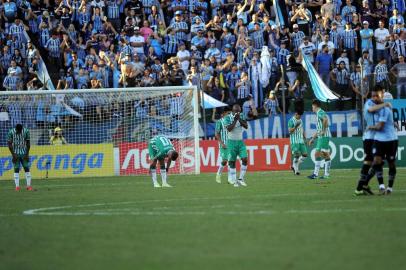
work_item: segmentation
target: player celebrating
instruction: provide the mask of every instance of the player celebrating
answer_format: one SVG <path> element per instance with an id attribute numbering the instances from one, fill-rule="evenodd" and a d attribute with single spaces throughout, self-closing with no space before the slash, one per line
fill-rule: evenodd
<path id="1" fill-rule="evenodd" d="M 28 129 L 23 128 L 22 124 L 17 124 L 15 128 L 11 129 L 8 133 L 8 147 L 12 156 L 12 160 L 14 167 L 14 172 L 15 190 L 20 192 L 19 180 L 19 176 L 20 166 L 21 164 L 25 172 L 27 190 L 32 191 L 31 180 L 31 175 L 29 165 L 30 138 L 30 134 Z"/>
<path id="2" fill-rule="evenodd" d="M 303 111 L 301 110 L 297 110 L 293 117 L 288 121 L 288 126 L 290 137 L 291 148 L 292 156 L 294 157 L 293 162 L 292 169 L 295 175 L 300 175 L 299 166 L 304 160 L 307 156 L 307 149 L 305 143 L 305 135 L 301 118 Z"/>
<path id="3" fill-rule="evenodd" d="M 224 122 L 225 118 L 229 112 L 225 110 L 222 117 L 216 123 L 215 132 L 215 136 L 219 143 L 219 150 L 221 158 L 222 159 L 216 175 L 216 181 L 217 183 L 221 183 L 221 175 L 224 168 L 227 165 L 228 161 L 227 140 L 228 132 L 226 127 L 225 126 Z M 228 182 L 231 183 L 232 181 L 230 175 L 230 170 L 228 170 Z"/>
<path id="4" fill-rule="evenodd" d="M 329 179 L 329 173 L 331 165 L 329 142 L 331 135 L 329 127 L 329 121 L 327 115 L 324 110 L 321 109 L 321 104 L 319 100 L 314 100 L 312 103 L 312 110 L 316 113 L 317 117 L 317 127 L 316 132 L 310 140 L 309 143 L 309 147 L 317 137 L 316 151 L 315 156 L 316 159 L 314 171 L 312 175 L 308 176 L 309 179 L 314 179 L 318 178 L 319 170 L 320 170 L 321 162 L 324 158 L 325 162 L 325 172 L 323 177 L 320 177 L 320 179 Z"/>
<path id="5" fill-rule="evenodd" d="M 356 189 L 354 194 L 357 196 L 360 195 L 373 195 L 373 193 L 368 185 L 366 185 L 368 173 L 371 167 L 374 158 L 373 153 L 375 131 L 371 129 L 365 129 L 363 136 L 363 145 L 365 156 L 363 164 L 361 169 L 360 178 Z M 390 103 L 378 103 L 379 101 L 378 97 L 380 92 L 382 92 L 380 88 L 377 88 L 372 91 L 371 99 L 369 99 L 365 102 L 363 114 L 366 123 L 366 127 L 373 126 L 375 122 L 374 117 L 377 112 L 381 109 L 386 106 L 391 106 Z"/>
<path id="6" fill-rule="evenodd" d="M 229 163 L 231 180 L 235 187 L 242 186 L 247 186 L 244 179 L 247 169 L 247 152 L 245 143 L 243 141 L 242 136 L 243 128 L 247 129 L 248 127 L 247 123 L 245 119 L 244 115 L 241 115 L 241 108 L 239 104 L 235 104 L 232 109 L 232 113 L 227 115 L 224 120 L 224 125 L 227 127 L 228 133 L 227 147 L 228 151 L 228 161 Z M 238 155 L 242 162 L 239 179 L 236 179 L 236 161 Z"/>
<path id="7" fill-rule="evenodd" d="M 372 168 L 367 177 L 367 183 L 376 174 L 379 184 L 379 192 L 381 195 L 385 194 L 390 195 L 393 191 L 393 187 L 396 174 L 396 157 L 398 146 L 398 141 L 397 132 L 395 128 L 395 123 L 394 123 L 392 110 L 389 106 L 385 106 L 378 111 L 374 116 L 374 118 L 376 125 L 368 126 L 367 129 L 375 131 L 375 146 L 374 148 L 375 154 Z M 385 187 L 383 179 L 383 159 L 387 159 L 389 170 L 388 188 L 385 191 Z M 383 103 L 383 89 L 379 88 L 373 94 L 373 98 L 377 104 Z"/>
<path id="8" fill-rule="evenodd" d="M 176 161 L 179 155 L 175 150 L 173 145 L 169 139 L 164 136 L 159 135 L 152 138 L 149 142 L 148 147 L 150 159 L 152 162 L 150 166 L 150 172 L 152 176 L 153 184 L 155 188 L 161 187 L 157 180 L 156 165 L 159 160 L 160 167 L 160 171 L 162 179 L 162 187 L 171 187 L 167 182 L 167 173 L 170 167 L 172 161 Z M 165 168 L 165 159 L 167 156 L 167 163 Z"/>

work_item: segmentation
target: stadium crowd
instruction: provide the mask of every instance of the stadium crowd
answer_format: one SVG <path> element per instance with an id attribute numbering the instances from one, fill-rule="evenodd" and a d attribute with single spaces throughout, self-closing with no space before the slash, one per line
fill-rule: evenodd
<path id="1" fill-rule="evenodd" d="M 378 83 L 389 89 L 392 75 L 396 77 L 397 97 L 406 94 L 406 33 L 404 25 L 405 0 L 345 0 L 276 1 L 282 15 L 278 20 L 275 14 L 274 2 L 261 0 L 161 0 L 23 0 L 3 0 L 1 5 L 0 32 L 0 67 L 3 90 L 39 89 L 43 87 L 37 76 L 39 55 L 43 58 L 58 89 L 98 88 L 148 86 L 196 85 L 215 98 L 229 104 L 237 102 L 244 105 L 244 110 L 255 112 L 265 110 L 270 114 L 280 112 L 282 92 L 286 93 L 285 110 L 289 112 L 290 101 L 303 99 L 310 85 L 306 74 L 302 72 L 301 59 L 306 55 L 314 65 L 323 80 L 330 88 L 343 97 L 350 97 L 353 101 L 351 105 L 355 109 L 356 100 L 367 96 L 369 88 Z M 337 102 L 337 109 L 343 109 L 343 102 Z M 24 37 L 24 29 L 29 34 L 29 41 Z"/>

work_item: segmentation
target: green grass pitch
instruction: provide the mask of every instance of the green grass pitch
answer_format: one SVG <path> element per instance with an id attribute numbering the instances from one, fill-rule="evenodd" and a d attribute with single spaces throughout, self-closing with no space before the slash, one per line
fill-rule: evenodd
<path id="1" fill-rule="evenodd" d="M 391 196 L 354 197 L 353 193 L 359 170 L 332 170 L 331 180 L 327 182 L 313 181 L 305 178 L 311 171 L 304 172 L 298 177 L 289 172 L 247 173 L 248 188 L 235 188 L 225 183 L 226 175 L 223 175 L 223 184 L 216 184 L 214 174 L 204 174 L 197 176 L 169 176 L 169 181 L 174 187 L 170 189 L 153 189 L 149 177 L 121 177 L 86 179 L 42 180 L 33 181 L 36 192 L 14 192 L 12 181 L 0 181 L 0 269 L 8 270 L 19 269 L 102 269 L 177 269 L 341 269 L 406 269 L 406 228 L 406 169 L 399 168 L 395 191 Z M 371 186 L 376 190 L 377 184 L 374 179 Z"/>

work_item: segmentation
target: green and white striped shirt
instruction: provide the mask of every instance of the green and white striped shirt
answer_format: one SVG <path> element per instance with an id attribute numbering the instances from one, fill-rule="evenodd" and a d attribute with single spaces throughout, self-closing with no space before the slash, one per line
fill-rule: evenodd
<path id="1" fill-rule="evenodd" d="M 220 135 L 220 139 L 225 145 L 227 144 L 228 132 L 224 122 L 225 118 L 223 117 L 216 122 L 215 133 Z"/>
<path id="2" fill-rule="evenodd" d="M 299 123 L 299 126 L 295 129 L 293 133 L 290 133 L 290 143 L 293 144 L 304 144 L 303 131 L 303 124 L 301 119 L 297 119 L 294 117 L 292 117 L 288 122 L 288 126 L 289 128 L 293 128 L 296 127 L 297 123 Z"/>
<path id="3" fill-rule="evenodd" d="M 319 109 L 316 114 L 317 116 L 317 134 L 319 138 L 325 137 L 330 138 L 331 136 L 330 130 L 329 128 L 330 124 L 328 118 L 328 117 L 325 111 L 321 109 Z M 323 124 L 323 120 L 326 116 L 328 121 L 327 127 L 324 131 Z"/>
<path id="4" fill-rule="evenodd" d="M 15 128 L 9 130 L 8 135 L 8 142 L 11 142 L 14 153 L 18 155 L 23 155 L 27 154 L 27 143 L 30 139 L 30 134 L 28 129 L 24 128 L 20 134 L 18 134 Z"/>
<path id="5" fill-rule="evenodd" d="M 240 123 L 241 122 L 237 121 L 233 130 L 227 133 L 227 136 L 229 140 L 243 140 L 243 128 Z M 231 113 L 224 117 L 224 126 L 226 127 L 230 125 L 234 122 L 234 117 L 233 113 Z M 244 115 L 242 114 L 240 114 L 240 119 L 245 121 L 246 120 Z"/>

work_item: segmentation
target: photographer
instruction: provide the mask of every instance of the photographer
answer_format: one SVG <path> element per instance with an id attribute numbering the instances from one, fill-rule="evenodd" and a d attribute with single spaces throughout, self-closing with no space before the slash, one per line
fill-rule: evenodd
<path id="1" fill-rule="evenodd" d="M 54 135 L 50 137 L 50 145 L 60 145 L 67 144 L 67 142 L 63 136 L 62 133 L 62 129 L 60 127 L 56 127 L 54 130 Z"/>

